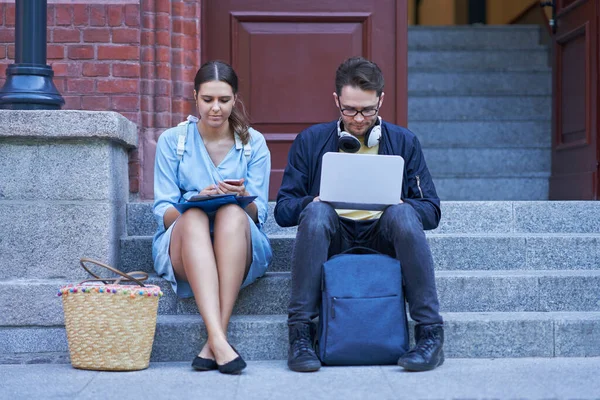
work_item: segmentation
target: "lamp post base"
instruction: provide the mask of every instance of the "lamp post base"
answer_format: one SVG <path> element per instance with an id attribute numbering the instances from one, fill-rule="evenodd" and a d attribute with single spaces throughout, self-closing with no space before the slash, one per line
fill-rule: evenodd
<path id="1" fill-rule="evenodd" d="M 6 71 L 6 81 L 0 92 L 0 109 L 25 110 L 58 110 L 65 104 L 64 100 L 56 88 L 52 79 L 54 74 L 52 69 L 49 65 L 31 64 L 10 64 Z"/>

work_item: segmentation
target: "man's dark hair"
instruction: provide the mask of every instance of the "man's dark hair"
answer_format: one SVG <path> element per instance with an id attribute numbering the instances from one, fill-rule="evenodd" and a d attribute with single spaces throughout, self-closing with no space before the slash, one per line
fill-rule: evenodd
<path id="1" fill-rule="evenodd" d="M 365 91 L 374 89 L 379 97 L 384 89 L 384 80 L 383 75 L 379 67 L 374 63 L 362 57 L 352 57 L 343 62 L 337 69 L 335 82 L 337 95 L 340 96 L 342 88 L 347 85 L 358 88 Z"/>

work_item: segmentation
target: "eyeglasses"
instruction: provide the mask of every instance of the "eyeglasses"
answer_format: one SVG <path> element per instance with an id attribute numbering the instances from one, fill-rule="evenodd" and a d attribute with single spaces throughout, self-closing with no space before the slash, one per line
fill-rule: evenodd
<path id="1" fill-rule="evenodd" d="M 346 108 L 342 109 L 341 106 L 341 101 L 340 104 L 340 111 L 342 115 L 350 117 L 354 117 L 360 113 L 362 116 L 366 118 L 375 116 L 378 112 L 379 108 L 369 108 L 361 110 L 360 111 L 352 108 Z"/>

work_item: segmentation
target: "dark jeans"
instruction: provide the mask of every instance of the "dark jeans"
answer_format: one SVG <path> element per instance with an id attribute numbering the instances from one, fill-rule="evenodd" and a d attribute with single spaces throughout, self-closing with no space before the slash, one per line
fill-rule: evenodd
<path id="1" fill-rule="evenodd" d="M 300 216 L 292 264 L 292 292 L 288 312 L 288 324 L 299 322 L 308 322 L 317 316 L 320 302 L 321 265 L 330 257 L 354 246 L 368 247 L 398 259 L 401 264 L 405 295 L 409 307 L 411 318 L 419 324 L 431 324 L 443 322 L 439 312 L 439 305 L 435 282 L 433 261 L 420 218 L 412 206 L 404 203 L 388 207 L 379 220 L 357 221 L 339 217 L 332 206 L 323 202 L 312 202 L 304 209 Z"/>

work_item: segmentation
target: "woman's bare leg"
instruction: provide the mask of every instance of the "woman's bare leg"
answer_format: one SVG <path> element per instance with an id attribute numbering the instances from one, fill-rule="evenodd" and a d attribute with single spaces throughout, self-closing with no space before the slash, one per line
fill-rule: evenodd
<path id="1" fill-rule="evenodd" d="M 207 329 L 209 348 L 202 351 L 200 355 L 207 358 L 212 358 L 209 349 L 217 349 L 215 358 L 220 365 L 226 363 L 238 357 L 227 343 L 226 334 L 221 322 L 221 309 L 219 291 L 219 280 L 215 257 L 209 231 L 209 220 L 206 214 L 198 209 L 190 209 L 180 216 L 175 225 L 171 236 L 170 257 L 176 276 L 189 282 L 193 292 L 197 306 Z"/>
<path id="2" fill-rule="evenodd" d="M 229 322 L 240 288 L 252 261 L 252 247 L 250 227 L 246 212 L 237 205 L 228 205 L 220 207 L 215 217 L 214 228 L 214 251 L 219 277 L 219 288 L 221 311 L 221 325 L 226 333 Z"/>

